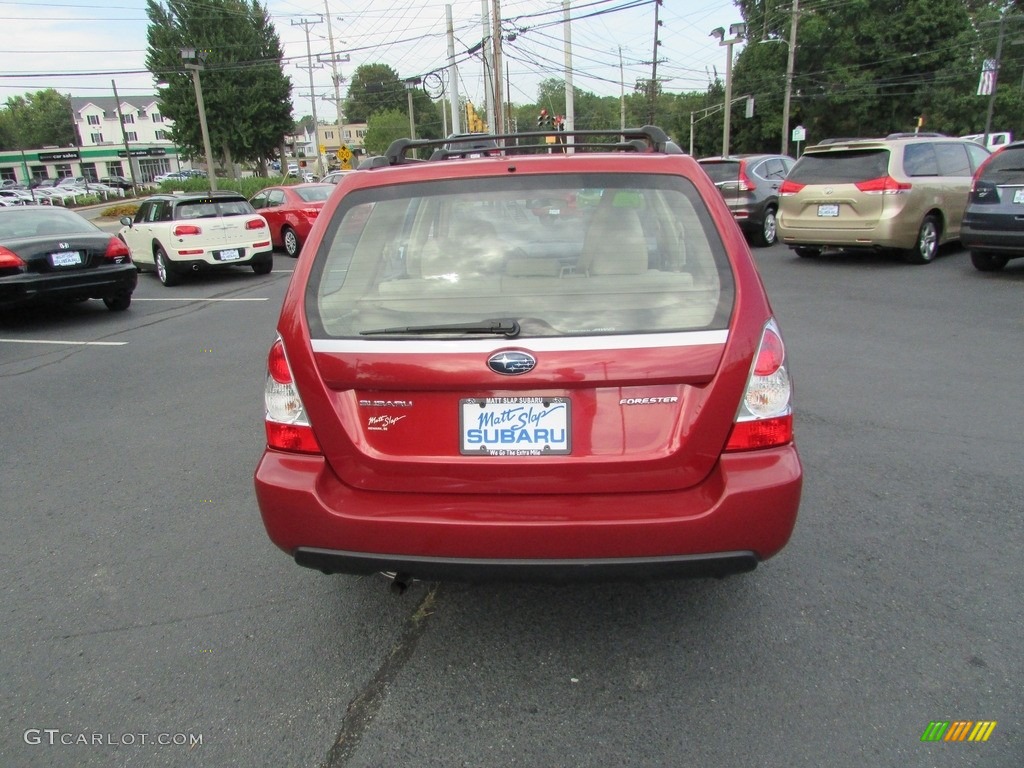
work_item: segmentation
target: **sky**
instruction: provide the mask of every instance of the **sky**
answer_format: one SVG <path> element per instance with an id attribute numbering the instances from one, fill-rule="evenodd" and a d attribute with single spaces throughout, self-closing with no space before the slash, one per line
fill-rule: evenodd
<path id="1" fill-rule="evenodd" d="M 336 63 L 344 94 L 347 79 L 360 64 L 387 64 L 404 79 L 444 71 L 444 79 L 425 79 L 435 98 L 447 80 L 446 4 L 452 8 L 460 96 L 482 106 L 485 80 L 482 61 L 466 52 L 481 41 L 483 5 L 493 14 L 494 0 L 263 0 L 285 50 L 285 74 L 292 78 L 294 117 L 312 114 L 310 71 L 318 119 L 331 123 L 336 117 L 331 61 L 331 36 Z M 147 16 L 145 0 L 0 0 L 0 100 L 49 88 L 74 96 L 113 96 L 113 83 L 121 96 L 156 93 L 152 77 L 145 69 Z M 655 26 L 655 0 L 571 0 L 572 79 L 576 88 L 603 96 L 619 96 L 623 85 L 628 94 L 637 79 L 651 77 Z M 658 10 L 658 78 L 666 92 L 703 90 L 716 73 L 724 72 L 726 51 L 709 32 L 742 20 L 732 0 L 665 0 Z M 502 47 L 509 85 L 506 99 L 518 104 L 537 102 L 537 86 L 543 79 L 566 77 L 564 9 L 560 0 L 499 0 L 503 31 L 516 36 Z M 313 68 L 307 67 L 307 28 Z"/>

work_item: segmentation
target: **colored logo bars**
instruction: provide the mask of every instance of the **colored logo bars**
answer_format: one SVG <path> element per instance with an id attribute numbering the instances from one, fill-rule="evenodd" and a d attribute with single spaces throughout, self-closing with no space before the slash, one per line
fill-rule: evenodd
<path id="1" fill-rule="evenodd" d="M 988 740 L 997 724 L 997 721 L 931 721 L 920 738 L 924 742 L 951 741 L 962 741 L 983 742 Z"/>

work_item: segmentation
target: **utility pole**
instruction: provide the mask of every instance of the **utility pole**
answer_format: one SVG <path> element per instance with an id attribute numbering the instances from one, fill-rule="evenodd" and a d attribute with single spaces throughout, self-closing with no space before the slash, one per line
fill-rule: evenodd
<path id="1" fill-rule="evenodd" d="M 206 160 L 211 191 L 217 191 L 216 170 L 214 164 L 211 143 L 201 85 L 200 70 L 204 68 L 207 52 L 189 48 L 181 48 L 180 53 L 183 61 L 196 60 L 195 64 L 182 64 L 186 69 L 191 70 L 198 110 Z"/>
<path id="2" fill-rule="evenodd" d="M 725 93 L 723 131 L 722 156 L 728 156 L 729 148 L 731 108 L 733 48 L 734 44 L 742 41 L 746 28 L 746 24 L 742 22 L 730 25 L 729 30 L 730 39 L 725 39 L 725 29 L 721 27 L 712 30 L 710 36 L 717 38 L 720 46 L 727 46 L 727 60 L 725 82 Z"/>
<path id="3" fill-rule="evenodd" d="M 493 46 L 489 46 L 487 42 L 492 34 L 489 27 L 490 19 L 488 0 L 481 0 L 482 28 L 482 40 L 481 49 L 484 71 L 484 98 L 485 114 L 488 127 L 494 133 L 496 125 L 492 112 L 493 102 L 492 94 L 493 72 L 492 60 Z"/>
<path id="4" fill-rule="evenodd" d="M 659 37 L 659 29 L 662 24 L 659 18 L 659 13 L 662 0 L 655 0 L 655 18 L 654 37 L 651 80 L 649 88 L 649 125 L 656 125 L 657 91 L 657 75 L 658 49 L 661 43 Z"/>
<path id="5" fill-rule="evenodd" d="M 446 9 L 446 16 L 448 51 L 448 79 L 450 90 L 450 101 L 452 120 L 452 134 L 461 134 L 461 108 L 459 100 L 458 74 L 455 62 L 454 33 L 451 4 L 447 4 Z"/>
<path id="6" fill-rule="evenodd" d="M 116 86 L 116 81 L 112 79 L 111 83 L 115 98 L 117 114 L 121 132 L 123 144 L 129 166 L 129 172 L 134 188 L 138 185 L 135 172 L 135 166 L 132 159 L 127 134 L 125 127 Z M 203 130 L 204 142 L 208 142 L 205 124 L 205 115 L 200 101 L 200 111 L 203 117 L 202 124 Z"/>
<path id="7" fill-rule="evenodd" d="M 1006 17 L 1006 11 L 1001 14 L 1000 20 L 996 54 L 995 57 L 995 71 L 993 75 L 992 87 L 989 99 L 987 110 L 985 129 L 983 140 L 983 146 L 988 147 L 988 139 L 991 129 L 998 78 L 1001 60 L 1001 54 L 1003 42 Z"/>
<path id="8" fill-rule="evenodd" d="M 494 54 L 492 71 L 494 82 L 494 120 L 495 132 L 499 134 L 505 133 L 504 126 L 503 90 L 502 85 L 503 68 L 501 64 L 502 44 L 500 8 L 500 0 L 493 0 L 493 29 L 492 38 Z"/>
<path id="9" fill-rule="evenodd" d="M 793 0 L 790 35 L 787 57 L 786 79 L 782 117 L 781 154 L 788 155 L 790 109 L 794 69 L 798 19 L 799 15 L 799 0 Z"/>
<path id="10" fill-rule="evenodd" d="M 565 51 L 564 61 L 565 69 L 565 87 L 566 109 L 564 130 L 569 131 L 574 130 L 574 89 L 572 73 L 572 50 L 571 27 L 570 4 L 569 0 L 563 0 Z M 572 144 L 574 138 L 571 134 L 563 137 L 567 145 Z"/>
<path id="11" fill-rule="evenodd" d="M 321 22 L 303 19 L 299 21 L 291 21 L 291 26 L 300 26 L 304 28 L 307 46 L 307 68 L 309 72 L 309 81 L 312 115 L 314 126 L 314 147 L 316 154 L 318 175 L 323 177 L 324 173 L 319 141 L 319 127 L 316 109 L 316 98 L 313 80 L 313 71 L 314 67 L 311 53 L 310 34 L 310 28 Z"/>
<path id="12" fill-rule="evenodd" d="M 350 55 L 346 54 L 342 57 L 336 56 L 328 0 L 324 0 L 328 30 L 328 34 L 330 50 L 330 60 L 332 68 L 332 78 L 334 86 L 339 148 L 346 144 L 343 131 L 344 120 L 340 90 L 340 85 L 343 80 L 338 73 L 337 63 L 350 62 Z"/>
<path id="13" fill-rule="evenodd" d="M 625 125 L 625 99 L 624 68 L 621 47 L 620 45 L 618 48 L 620 68 L 620 130 L 624 131 Z"/>

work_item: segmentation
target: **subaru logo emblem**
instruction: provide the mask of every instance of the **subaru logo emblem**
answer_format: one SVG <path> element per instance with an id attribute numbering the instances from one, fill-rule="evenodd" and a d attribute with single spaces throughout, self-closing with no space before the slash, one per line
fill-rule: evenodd
<path id="1" fill-rule="evenodd" d="M 533 370 L 536 365 L 536 359 L 530 354 L 519 351 L 503 351 L 493 354 L 488 358 L 487 365 L 494 372 L 505 375 L 519 375 Z"/>

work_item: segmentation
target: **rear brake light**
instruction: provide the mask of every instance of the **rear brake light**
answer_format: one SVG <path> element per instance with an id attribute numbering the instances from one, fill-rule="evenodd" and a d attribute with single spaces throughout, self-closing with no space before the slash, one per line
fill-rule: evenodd
<path id="1" fill-rule="evenodd" d="M 267 443 L 269 448 L 286 451 L 305 453 L 322 453 L 321 449 L 309 423 L 303 404 L 297 390 L 285 353 L 283 343 L 279 337 L 271 347 L 268 357 L 265 397 Z"/>
<path id="2" fill-rule="evenodd" d="M 782 184 L 779 190 L 779 196 L 789 196 L 794 195 L 801 191 L 806 185 L 797 183 L 790 180 L 785 180 Z"/>
<path id="3" fill-rule="evenodd" d="M 862 192 L 869 194 L 899 194 L 911 190 L 912 186 L 910 183 L 898 181 L 890 176 L 884 176 L 878 178 L 855 183 L 856 188 Z"/>
<path id="4" fill-rule="evenodd" d="M 13 252 L 6 248 L 0 246 L 0 268 L 20 268 L 25 266 L 25 262 Z"/>
<path id="5" fill-rule="evenodd" d="M 248 230 L 254 230 L 266 228 L 267 225 L 264 219 L 259 218 L 257 219 L 251 219 L 246 222 L 245 228 Z"/>
<path id="6" fill-rule="evenodd" d="M 740 191 L 752 191 L 756 189 L 756 185 L 749 177 L 746 173 L 746 160 L 741 160 L 739 164 L 738 183 L 738 187 Z"/>
<path id="7" fill-rule="evenodd" d="M 176 225 L 172 231 L 174 236 L 194 235 L 198 235 L 202 233 L 202 229 L 196 225 Z"/>
<path id="8" fill-rule="evenodd" d="M 765 326 L 733 428 L 726 446 L 726 451 L 737 451 L 773 447 L 787 444 L 793 441 L 793 431 L 791 401 L 792 385 L 786 365 L 785 346 L 777 325 L 773 318 Z"/>
<path id="9" fill-rule="evenodd" d="M 995 184 L 981 181 L 981 178 L 988 166 L 996 156 L 1002 152 L 1004 148 L 1000 149 L 988 156 L 979 166 L 972 177 L 971 196 L 974 202 L 998 202 L 998 190 Z"/>
<path id="10" fill-rule="evenodd" d="M 114 261 L 116 263 L 123 263 L 130 260 L 130 252 L 126 244 L 117 237 L 112 237 L 108 243 L 104 256 L 106 260 Z"/>
<path id="11" fill-rule="evenodd" d="M 308 218 L 316 218 L 322 208 L 316 207 L 307 208 L 301 209 L 301 213 Z"/>

